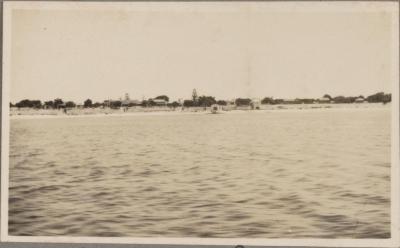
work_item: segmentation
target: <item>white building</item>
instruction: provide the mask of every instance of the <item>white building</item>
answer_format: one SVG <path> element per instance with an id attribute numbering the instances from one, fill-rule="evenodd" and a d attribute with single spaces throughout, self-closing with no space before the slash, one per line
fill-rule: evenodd
<path id="1" fill-rule="evenodd" d="M 153 103 L 154 102 L 156 106 L 166 106 L 168 102 L 164 99 L 152 99 Z"/>
<path id="2" fill-rule="evenodd" d="M 141 103 L 141 101 L 137 100 L 131 100 L 128 93 L 127 94 L 126 92 L 125 97 L 122 101 L 121 99 L 121 106 L 126 106 L 124 107 L 131 106 L 140 105 Z"/>
<path id="3" fill-rule="evenodd" d="M 253 100 L 252 98 L 250 105 L 252 109 L 261 109 L 261 100 L 259 99 L 254 98 Z"/>
<path id="4" fill-rule="evenodd" d="M 329 103 L 332 101 L 330 99 L 326 97 L 321 97 L 323 98 L 320 98 L 316 101 L 319 103 Z"/>
<path id="5" fill-rule="evenodd" d="M 367 101 L 363 98 L 361 97 L 360 97 L 355 99 L 355 103 L 363 103 Z"/>

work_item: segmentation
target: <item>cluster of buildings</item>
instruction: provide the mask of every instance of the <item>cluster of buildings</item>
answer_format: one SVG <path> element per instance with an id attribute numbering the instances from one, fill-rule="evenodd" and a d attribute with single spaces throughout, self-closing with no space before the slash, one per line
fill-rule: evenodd
<path id="1" fill-rule="evenodd" d="M 290 104 L 309 103 L 318 103 L 322 104 L 333 103 L 341 103 L 327 97 L 321 97 L 323 98 L 313 99 L 277 99 L 275 100 L 276 104 Z M 354 100 L 355 103 L 364 103 L 368 102 L 365 98 L 361 97 L 359 97 Z"/>
<path id="2" fill-rule="evenodd" d="M 119 100 L 106 100 L 103 102 L 103 106 L 108 107 L 112 107 L 116 103 L 120 104 L 121 107 L 129 107 L 142 105 L 144 100 L 143 101 L 132 99 L 130 99 L 129 95 L 127 92 L 122 100 L 122 98 Z M 169 102 L 164 99 L 149 99 L 148 102 L 151 101 L 152 105 L 159 106 L 167 106 L 168 103 Z"/>
<path id="3" fill-rule="evenodd" d="M 170 103 L 165 99 L 160 99 L 156 98 L 147 100 L 141 100 L 143 101 L 138 100 L 130 99 L 129 95 L 127 92 L 124 97 L 117 100 L 107 100 L 103 102 L 103 107 L 113 107 L 115 103 L 118 103 L 120 107 L 145 106 L 157 106 L 161 107 L 166 106 Z M 274 104 L 292 104 L 311 103 L 309 104 L 316 103 L 322 104 L 333 103 L 338 103 L 333 99 L 326 97 L 320 97 L 322 98 L 314 99 L 273 99 Z M 247 99 L 250 100 L 245 104 L 239 105 L 235 103 L 235 100 L 229 101 L 223 101 L 227 104 L 225 108 L 234 107 L 247 107 L 253 109 L 259 109 L 263 103 L 260 99 L 256 98 L 251 99 Z M 368 101 L 365 98 L 359 97 L 354 100 L 355 103 L 364 103 Z M 179 101 L 180 106 L 182 101 Z"/>
<path id="4" fill-rule="evenodd" d="M 194 88 L 192 95 L 192 100 L 186 100 L 181 99 L 174 101 L 169 102 L 169 97 L 165 95 L 161 95 L 154 98 L 140 100 L 130 99 L 128 92 L 122 97 L 117 100 L 106 100 L 102 102 L 93 102 L 89 98 L 82 104 L 77 104 L 72 101 L 68 101 L 64 102 L 62 99 L 58 98 L 54 100 L 46 101 L 42 103 L 40 100 L 33 100 L 25 99 L 15 104 L 10 103 L 10 108 L 61 109 L 65 111 L 75 108 L 103 108 L 122 109 L 126 111 L 131 107 L 139 106 L 144 107 L 168 107 L 173 108 L 182 107 L 182 109 L 189 108 L 195 111 L 202 108 L 206 110 L 206 107 L 219 108 L 226 110 L 241 109 L 245 110 L 254 109 L 261 109 L 262 105 L 302 104 L 331 104 L 354 103 L 381 103 L 385 104 L 391 101 L 391 93 L 387 94 L 380 92 L 366 97 L 360 96 L 356 97 L 350 96 L 351 97 L 340 96 L 332 97 L 327 94 L 320 98 L 275 99 L 271 97 L 266 97 L 261 100 L 258 98 L 239 98 L 228 100 L 217 100 L 212 96 L 198 96 Z"/>

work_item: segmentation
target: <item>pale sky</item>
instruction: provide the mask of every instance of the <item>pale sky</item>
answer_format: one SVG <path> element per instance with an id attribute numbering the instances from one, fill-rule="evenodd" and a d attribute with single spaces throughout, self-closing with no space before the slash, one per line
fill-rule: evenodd
<path id="1" fill-rule="evenodd" d="M 88 98 L 97 101 L 108 99 L 117 99 L 127 93 L 134 99 L 151 98 L 164 93 L 174 100 L 179 98 L 190 99 L 192 91 L 195 87 L 199 95 L 211 95 L 219 99 L 230 99 L 238 97 L 260 97 L 271 96 L 277 98 L 320 97 L 324 94 L 353 96 L 374 94 L 379 91 L 391 92 L 392 48 L 392 13 L 383 11 L 289 11 L 269 10 L 267 5 L 262 8 L 225 8 L 220 4 L 218 9 L 197 8 L 195 3 L 181 1 L 180 5 L 191 4 L 189 10 L 159 7 L 152 10 L 135 9 L 135 2 L 130 9 L 76 9 L 64 10 L 16 9 L 12 11 L 11 91 L 10 100 L 14 102 L 24 99 L 50 100 L 56 98 L 81 102 Z M 266 5 L 272 3 L 257 2 Z"/>

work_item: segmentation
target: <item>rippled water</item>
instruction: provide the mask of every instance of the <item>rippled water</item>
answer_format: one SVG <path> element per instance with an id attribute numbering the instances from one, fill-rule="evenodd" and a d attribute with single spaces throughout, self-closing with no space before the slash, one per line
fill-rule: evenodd
<path id="1" fill-rule="evenodd" d="M 283 111 L 255 111 L 214 115 L 210 114 L 186 114 L 20 119 L 11 119 L 9 226 L 9 235 L 123 236 L 138 237 L 153 236 L 176 237 L 318 238 L 384 238 L 390 236 L 390 108 L 384 107 L 373 109 L 338 109 Z"/>

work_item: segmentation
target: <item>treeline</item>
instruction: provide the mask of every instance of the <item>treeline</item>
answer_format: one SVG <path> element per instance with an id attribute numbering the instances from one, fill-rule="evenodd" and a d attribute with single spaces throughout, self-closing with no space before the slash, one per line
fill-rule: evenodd
<path id="1" fill-rule="evenodd" d="M 10 102 L 10 107 L 24 108 L 47 109 L 76 108 L 74 107 L 89 108 L 108 107 L 113 108 L 130 107 L 137 106 L 150 107 L 160 105 L 159 100 L 163 100 L 162 105 L 173 107 L 181 106 L 181 104 L 175 101 L 169 104 L 169 97 L 165 95 L 161 95 L 156 97 L 141 101 L 121 100 L 105 100 L 102 102 L 94 102 L 90 99 L 85 100 L 84 103 L 79 105 L 72 101 L 65 101 L 59 98 L 53 100 L 42 102 L 39 100 L 33 100 L 25 99 L 18 102 L 14 104 Z"/>
<path id="2" fill-rule="evenodd" d="M 34 108 L 38 109 L 43 108 L 60 109 L 61 108 L 73 108 L 77 106 L 77 104 L 72 101 L 63 101 L 62 99 L 58 98 L 57 99 L 43 102 L 43 103 L 39 100 L 33 100 L 25 99 L 18 102 L 16 104 L 10 103 L 10 107 L 25 108 Z M 86 99 L 84 106 L 87 107 L 101 106 L 101 104 L 100 103 L 92 104 L 91 100 L 89 98 L 87 101 Z"/>
<path id="3" fill-rule="evenodd" d="M 59 98 L 53 100 L 42 102 L 39 100 L 33 100 L 25 99 L 18 102 L 16 104 L 10 103 L 10 107 L 25 108 L 32 108 L 39 109 L 43 108 L 48 109 L 73 108 L 77 107 L 86 108 L 91 108 L 106 107 L 115 108 L 141 106 L 143 107 L 166 106 L 175 108 L 180 106 L 187 107 L 209 107 L 214 104 L 222 105 L 233 104 L 237 106 L 248 106 L 252 104 L 253 100 L 249 98 L 238 98 L 233 101 L 219 100 L 212 96 L 197 96 L 195 89 L 192 95 L 192 99 L 188 100 L 169 102 L 169 97 L 165 95 L 161 95 L 150 99 L 139 101 L 133 101 L 128 99 L 124 100 L 106 100 L 102 102 L 94 102 L 90 99 L 85 100 L 83 104 L 79 105 L 72 101 L 64 101 Z M 275 99 L 271 97 L 266 97 L 261 100 L 261 104 L 301 104 L 324 103 L 353 103 L 358 102 L 381 103 L 391 102 L 391 94 L 386 94 L 382 91 L 366 97 L 360 95 L 355 97 L 353 96 L 348 97 L 342 96 L 331 97 L 330 95 L 326 94 L 321 98 L 316 99 L 312 98 L 298 98 L 290 100 L 284 99 Z"/>
<path id="4" fill-rule="evenodd" d="M 209 107 L 214 104 L 225 105 L 227 105 L 227 102 L 223 100 L 216 100 L 215 97 L 211 96 L 206 96 L 202 95 L 204 96 L 195 97 L 190 100 L 184 100 L 183 102 L 183 106 L 186 107 Z"/>
<path id="5" fill-rule="evenodd" d="M 378 93 L 365 97 L 361 95 L 359 96 L 348 96 L 350 97 L 341 96 L 331 97 L 330 95 L 326 94 L 321 98 L 316 99 L 312 98 L 298 98 L 290 100 L 280 99 L 276 99 L 269 97 L 267 97 L 261 100 L 261 104 L 286 104 L 284 103 L 293 104 L 301 104 L 324 103 L 353 103 L 357 102 L 380 103 L 386 103 L 391 102 L 391 94 L 386 94 L 383 92 L 378 92 Z"/>

